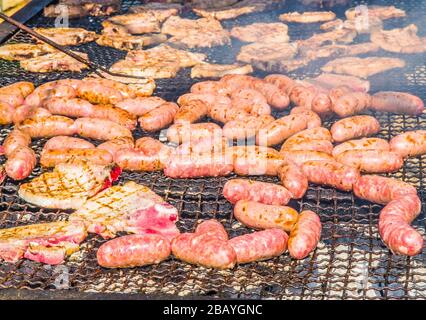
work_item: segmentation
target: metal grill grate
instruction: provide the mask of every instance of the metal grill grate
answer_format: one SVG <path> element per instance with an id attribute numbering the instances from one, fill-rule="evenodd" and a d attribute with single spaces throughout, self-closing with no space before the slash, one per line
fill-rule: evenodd
<path id="1" fill-rule="evenodd" d="M 302 201 L 294 201 L 290 204 L 297 209 L 310 209 L 318 212 L 323 223 L 323 234 L 319 246 L 311 256 L 301 261 L 291 260 L 287 254 L 269 261 L 243 265 L 229 271 L 210 270 L 185 264 L 172 258 L 156 266 L 121 270 L 108 270 L 100 268 L 96 262 L 96 250 L 104 241 L 92 235 L 82 246 L 81 252 L 74 254 L 63 266 L 51 267 L 25 260 L 12 264 L 0 263 L 0 289 L 58 290 L 64 288 L 77 292 L 123 293 L 162 296 L 203 296 L 233 298 L 322 299 L 405 299 L 426 298 L 426 252 L 411 258 L 390 255 L 377 234 L 378 213 L 382 207 L 355 198 L 351 193 L 340 192 L 333 189 L 311 185 Z M 232 217 L 232 207 L 221 195 L 222 186 L 229 178 L 175 180 L 167 178 L 161 173 L 126 173 L 122 175 L 121 181 L 133 180 L 148 186 L 178 208 L 180 215 L 178 226 L 181 231 L 192 231 L 200 219 L 218 218 L 224 224 L 231 237 L 250 232 Z M 38 208 L 21 200 L 17 195 L 17 185 L 9 179 L 0 188 L 0 228 L 4 228 L 33 223 L 66 219 L 68 212 Z M 406 55 L 407 66 L 401 71 L 393 71 L 371 78 L 373 92 L 380 90 L 396 90 L 413 92 L 426 101 L 426 74 L 425 55 Z M 0 61 L 0 86 L 20 80 L 28 80 L 40 84 L 44 82 L 68 77 L 83 78 L 87 73 L 65 73 L 33 74 L 22 71 L 16 63 Z M 378 136 L 388 139 L 404 131 L 418 129 L 426 129 L 426 115 L 417 118 L 387 114 L 376 114 L 383 128 Z M 400 171 L 391 175 L 416 186 L 426 209 L 425 184 L 426 156 L 409 159 Z M 407 18 L 386 22 L 385 28 L 399 27 L 415 21 L 418 25 L 421 33 L 426 33 L 426 24 L 422 15 L 426 9 L 426 1 L 392 1 L 394 5 L 407 10 Z M 175 79 L 157 81 L 158 87 L 155 94 L 174 101 L 195 82 L 189 76 L 189 70 L 182 70 Z M 76 48 L 89 54 L 91 59 L 107 67 L 125 56 L 124 52 L 90 43 Z M 296 6 L 288 7 L 283 6 L 276 10 L 242 17 L 223 23 L 226 28 L 261 21 L 276 21 L 279 13 L 304 9 Z M 211 61 L 227 63 L 233 62 L 242 43 L 234 40 L 231 48 L 215 48 L 207 52 Z M 317 25 L 300 26 L 290 25 L 291 39 L 301 39 L 310 36 L 317 29 Z M 99 31 L 101 19 L 92 17 L 71 21 L 71 25 Z M 319 61 L 290 75 L 297 77 L 309 77 L 318 74 L 323 61 Z M 53 26 L 53 20 L 37 16 L 29 22 L 29 26 Z M 425 234 L 425 208 L 414 225 Z M 31 41 L 24 33 L 18 32 L 8 42 Z M 45 140 L 34 140 L 33 147 L 39 153 Z M 124 11 L 141 1 L 124 1 Z M 6 126 L 0 130 L 2 141 L 11 128 Z M 278 182 L 277 178 L 252 177 L 257 180 Z M 28 180 L 41 173 L 43 168 L 37 167 Z M 138 129 L 135 134 L 139 137 L 147 134 Z M 346 8 L 340 8 L 337 12 L 341 16 Z M 386 1 L 375 1 L 374 4 L 386 4 Z M 184 13 L 191 18 L 195 16 L 191 13 Z M 380 55 L 391 55 L 380 51 Z M 356 1 L 350 5 L 360 4 Z"/>

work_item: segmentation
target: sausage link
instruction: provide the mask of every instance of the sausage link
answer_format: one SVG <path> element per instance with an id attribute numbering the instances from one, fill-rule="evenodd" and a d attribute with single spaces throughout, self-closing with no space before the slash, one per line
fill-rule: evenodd
<path id="1" fill-rule="evenodd" d="M 241 200 L 236 203 L 234 207 L 234 215 L 236 219 L 248 227 L 256 229 L 263 229 L 278 228 L 289 232 L 293 227 L 297 220 L 298 215 L 297 211 L 290 207 L 284 206 L 269 205 L 247 200 Z"/>
<path id="2" fill-rule="evenodd" d="M 386 140 L 378 138 L 361 138 L 363 139 L 351 140 L 347 141 L 340 144 L 334 147 L 332 153 L 333 157 L 337 158 L 336 157 L 346 151 L 351 150 L 376 150 L 389 151 L 390 149 L 389 143 Z"/>
<path id="3" fill-rule="evenodd" d="M 174 123 L 178 124 L 193 123 L 198 121 L 207 115 L 209 108 L 207 104 L 202 101 L 198 100 L 188 102 L 187 104 L 181 106 L 177 112 L 174 117 Z"/>
<path id="4" fill-rule="evenodd" d="M 424 242 L 423 237 L 420 233 L 410 226 L 411 222 L 418 216 L 421 210 L 421 202 L 418 196 L 413 194 L 410 194 L 389 202 L 381 211 L 379 218 L 379 232 L 382 239 L 389 248 L 394 254 L 399 254 L 411 256 L 418 254 L 422 251 Z"/>
<path id="5" fill-rule="evenodd" d="M 262 115 L 257 117 L 253 116 L 250 116 L 243 120 L 236 120 L 230 121 L 225 124 L 223 128 L 223 134 L 226 138 L 236 140 L 240 140 L 250 138 L 255 136 L 261 128 L 271 123 L 275 120 L 271 115 Z"/>
<path id="6" fill-rule="evenodd" d="M 347 150 L 340 154 L 336 157 L 336 161 L 349 166 L 356 168 L 362 172 L 367 173 L 383 173 L 394 172 L 402 168 L 403 164 L 403 159 L 401 156 L 394 152 L 379 150 Z"/>
<path id="7" fill-rule="evenodd" d="M 287 90 L 290 86 L 294 85 L 294 80 L 284 75 L 278 74 L 273 74 L 266 76 L 264 79 L 266 82 L 271 83 L 275 85 L 282 90 L 287 91 Z"/>
<path id="8" fill-rule="evenodd" d="M 40 164 L 44 167 L 55 167 L 57 164 L 67 162 L 72 159 L 85 160 L 91 163 L 99 165 L 107 165 L 112 163 L 113 161 L 112 155 L 107 151 L 95 148 L 89 149 L 77 149 L 65 148 L 67 149 L 51 150 L 46 150 L 42 152 L 40 159 Z"/>
<path id="9" fill-rule="evenodd" d="M 225 229 L 221 223 L 214 219 L 209 219 L 211 220 L 206 220 L 197 225 L 195 232 L 197 234 L 205 234 L 209 236 L 213 237 L 226 241 L 229 239 L 228 234 Z"/>
<path id="10" fill-rule="evenodd" d="M 378 133 L 380 130 L 380 123 L 374 117 L 370 116 L 363 115 L 361 116 L 355 116 L 347 118 L 342 119 L 336 122 L 332 125 L 331 130 L 332 136 L 334 141 L 340 142 L 372 135 Z"/>
<path id="11" fill-rule="evenodd" d="M 131 98 L 125 99 L 116 103 L 115 106 L 126 111 L 131 114 L 137 116 L 141 116 L 153 110 L 166 102 L 165 100 L 159 97 L 137 97 L 135 98 Z"/>
<path id="12" fill-rule="evenodd" d="M 205 81 L 196 83 L 191 87 L 190 92 L 193 93 L 209 93 L 221 95 L 227 95 L 229 92 L 228 88 L 225 86 L 223 82 L 217 81 Z"/>
<path id="13" fill-rule="evenodd" d="M 283 110 L 287 108 L 290 104 L 290 100 L 285 90 L 280 88 L 272 83 L 264 81 L 265 80 L 255 79 L 252 84 L 253 89 L 258 91 L 265 97 L 268 104 L 273 107 L 279 110 Z"/>
<path id="14" fill-rule="evenodd" d="M 322 227 L 320 219 L 318 215 L 314 212 L 309 210 L 301 212 L 298 218 L 297 222 L 291 231 L 290 236 L 288 242 L 288 249 L 291 256 L 296 259 L 304 259 L 311 252 L 315 249 L 320 239 Z"/>
<path id="15" fill-rule="evenodd" d="M 122 149 L 134 148 L 134 143 L 132 138 L 126 137 L 121 137 L 123 138 L 118 138 L 111 140 L 105 142 L 99 145 L 98 146 L 97 148 L 102 150 L 106 150 L 107 151 L 114 157 L 117 152 Z"/>
<path id="16" fill-rule="evenodd" d="M 401 92 L 385 91 L 381 91 L 383 92 L 378 92 L 373 95 L 371 101 L 371 109 L 378 111 L 385 112 L 390 112 L 400 114 L 404 114 L 417 116 L 421 114 L 424 110 L 424 103 L 419 97 L 412 95 L 408 93 Z"/>
<path id="17" fill-rule="evenodd" d="M 254 116 L 267 115 L 271 115 L 271 109 L 267 102 L 266 98 L 258 91 L 253 89 L 241 88 L 243 89 L 238 89 L 232 92 L 231 96 L 232 102 L 232 106 L 236 108 L 242 109 Z"/>
<path id="18" fill-rule="evenodd" d="M 385 177 L 374 175 L 363 175 L 355 182 L 353 190 L 354 194 L 358 197 L 375 203 L 382 204 L 386 204 L 393 200 L 412 194 L 417 195 L 417 191 L 415 187 L 407 183 L 397 179 Z"/>
<path id="19" fill-rule="evenodd" d="M 284 163 L 288 163 L 295 164 L 300 166 L 309 161 L 334 161 L 334 159 L 331 155 L 324 152 L 319 151 L 301 150 L 282 150 L 284 151 L 280 152 L 281 156 L 283 157 Z"/>
<path id="20" fill-rule="evenodd" d="M 285 187 L 271 183 L 262 182 L 244 179 L 234 179 L 229 181 L 224 185 L 223 192 L 224 197 L 233 204 L 240 200 L 250 200 L 266 204 L 279 205 L 286 205 L 289 201 L 292 195 Z"/>
<path id="21" fill-rule="evenodd" d="M 146 154 L 143 150 L 131 148 L 123 149 L 117 151 L 114 155 L 114 160 L 120 168 L 124 170 L 135 171 L 142 171 L 147 172 L 158 171 L 164 169 L 166 164 L 169 160 L 171 154 L 171 150 L 168 146 L 163 146 L 161 150 L 154 154 Z"/>
<path id="22" fill-rule="evenodd" d="M 36 119 L 27 119 L 21 123 L 18 127 L 19 129 L 28 134 L 33 138 L 52 137 L 62 135 L 70 136 L 76 133 L 74 124 L 74 120 L 63 116 L 53 115 L 52 116 L 44 117 Z"/>
<path id="23" fill-rule="evenodd" d="M 175 116 L 179 109 L 179 108 L 175 103 L 167 102 L 140 117 L 139 122 L 142 129 L 149 132 L 155 132 L 160 130 L 166 127 L 172 123 Z"/>
<path id="24" fill-rule="evenodd" d="M 269 229 L 267 230 L 259 231 L 233 238 L 229 242 L 235 251 L 237 258 L 237 263 L 242 264 L 252 262 L 265 260 L 282 255 L 286 251 L 287 247 L 288 236 L 282 229 Z"/>
<path id="25" fill-rule="evenodd" d="M 302 138 L 289 139 L 281 146 L 280 152 L 290 151 L 295 150 L 317 151 L 326 153 L 331 154 L 333 149 L 333 145 L 330 141 L 326 140 L 308 139 L 300 137 Z"/>
<path id="26" fill-rule="evenodd" d="M 302 115 L 298 114 L 293 114 L 280 118 L 260 129 L 256 137 L 256 144 L 264 146 L 271 146 L 279 144 L 294 134 L 307 128 L 307 122 L 306 118 Z"/>
<path id="27" fill-rule="evenodd" d="M 124 98 L 120 91 L 115 88 L 109 87 L 110 86 L 105 86 L 95 81 L 83 81 L 78 85 L 77 90 L 77 95 L 81 98 L 95 104 L 114 104 L 119 102 L 123 100 Z"/>
<path id="28" fill-rule="evenodd" d="M 67 136 L 57 136 L 49 139 L 45 144 L 43 148 L 43 151 L 53 150 L 70 149 L 92 149 L 96 147 L 90 142 L 80 138 L 71 137 Z"/>
<path id="29" fill-rule="evenodd" d="M 308 161 L 303 164 L 302 169 L 307 178 L 309 182 L 316 184 L 330 186 L 343 191 L 348 191 L 352 190 L 354 183 L 356 182 L 360 175 L 359 171 L 356 168 L 350 167 L 335 161 Z"/>
<path id="30" fill-rule="evenodd" d="M 338 116 L 342 118 L 354 115 L 360 113 L 370 107 L 371 103 L 371 97 L 369 94 L 362 92 L 351 92 L 339 98 L 333 103 L 332 108 L 333 112 L 335 112 Z"/>
<path id="31" fill-rule="evenodd" d="M 116 123 L 109 120 L 104 119 L 90 118 L 80 118 L 75 120 L 75 133 L 81 136 L 86 138 L 98 140 L 102 140 L 106 141 L 125 137 L 132 138 L 132 134 L 130 130 Z"/>
<path id="32" fill-rule="evenodd" d="M 18 129 L 13 129 L 15 130 L 11 131 L 4 141 L 3 144 L 4 152 L 7 158 L 8 157 L 9 157 L 12 152 L 16 149 L 22 147 L 28 147 L 31 143 L 31 138 L 28 134 L 23 131 Z"/>
<path id="33" fill-rule="evenodd" d="M 31 148 L 27 146 L 19 146 L 10 153 L 7 160 L 5 164 L 5 170 L 8 176 L 15 180 L 22 180 L 28 177 L 31 173 L 35 167 L 37 160 L 35 152 Z"/>
<path id="34" fill-rule="evenodd" d="M 228 146 L 228 140 L 220 135 L 211 136 L 206 138 L 202 138 L 197 140 L 193 140 L 185 142 L 176 148 L 174 153 L 177 155 L 189 155 L 195 153 L 195 154 L 212 153 L 220 153 L 225 152 Z"/>
<path id="35" fill-rule="evenodd" d="M 292 107 L 290 114 L 301 114 L 305 116 L 306 118 L 307 124 L 307 128 L 309 129 L 319 127 L 321 127 L 322 122 L 321 119 L 317 113 L 305 107 L 294 107 L 293 109 Z"/>
<path id="36" fill-rule="evenodd" d="M 224 105 L 214 105 L 209 111 L 209 116 L 214 120 L 222 123 L 226 123 L 233 120 L 242 120 L 246 119 L 251 116 L 248 112 L 244 110 L 239 108 L 231 107 Z"/>
<path id="37" fill-rule="evenodd" d="M 157 264 L 167 259 L 171 253 L 171 249 L 170 242 L 163 236 L 156 234 L 144 234 L 142 235 L 129 235 L 120 237 L 109 241 L 103 244 L 97 251 L 97 260 L 99 265 L 106 268 L 129 268 Z"/>
<path id="38" fill-rule="evenodd" d="M 289 164 L 290 165 L 285 165 L 280 168 L 278 174 L 282 184 L 290 193 L 292 198 L 297 199 L 302 198 L 305 194 L 308 188 L 308 180 L 306 176 L 303 172 L 297 165 Z"/>
<path id="39" fill-rule="evenodd" d="M 7 125 L 12 123 L 13 121 L 13 116 L 15 112 L 15 108 L 11 105 L 8 103 L 0 101 L 0 125 Z"/>
<path id="40" fill-rule="evenodd" d="M 403 133 L 392 138 L 390 142 L 390 147 L 391 151 L 395 152 L 402 156 L 402 157 L 417 156 L 421 155 L 426 154 L 426 130 L 417 130 Z"/>
<path id="41" fill-rule="evenodd" d="M 167 139 L 172 142 L 179 144 L 185 142 L 198 140 L 211 137 L 222 137 L 222 129 L 217 124 L 211 123 L 199 123 L 191 124 L 187 123 L 185 124 L 174 124 L 170 126 L 167 130 Z"/>

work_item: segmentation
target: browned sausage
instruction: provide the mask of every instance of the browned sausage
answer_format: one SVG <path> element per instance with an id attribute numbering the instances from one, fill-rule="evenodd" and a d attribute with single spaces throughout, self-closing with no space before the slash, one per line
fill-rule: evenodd
<path id="1" fill-rule="evenodd" d="M 321 119 L 317 113 L 310 109 L 305 107 L 294 107 L 293 109 L 292 107 L 290 114 L 302 114 L 306 117 L 307 123 L 307 127 L 308 129 L 312 128 L 321 127 L 322 122 Z"/>
<path id="2" fill-rule="evenodd" d="M 74 128 L 76 133 L 83 137 L 98 140 L 111 140 L 124 137 L 132 138 L 132 134 L 130 130 L 116 123 L 109 120 L 104 119 L 90 118 L 80 118 L 75 120 Z"/>
<path id="3" fill-rule="evenodd" d="M 389 151 L 390 149 L 389 143 L 386 140 L 378 138 L 361 138 L 363 139 L 351 140 L 347 141 L 338 145 L 334 147 L 332 153 L 333 157 L 337 157 L 340 154 L 346 151 L 351 150 L 378 150 Z"/>
<path id="4" fill-rule="evenodd" d="M 35 152 L 29 147 L 25 146 L 19 146 L 10 153 L 6 162 L 5 166 L 5 170 L 8 176 L 15 180 L 21 180 L 27 178 L 31 173 L 35 166 L 37 161 Z"/>
<path id="5" fill-rule="evenodd" d="M 261 128 L 273 122 L 276 119 L 270 115 L 263 115 L 258 117 L 250 116 L 243 120 L 236 120 L 230 121 L 225 124 L 223 128 L 223 134 L 226 138 L 231 139 L 240 140 L 252 137 L 256 135 Z"/>
<path id="6" fill-rule="evenodd" d="M 416 156 L 422 155 L 426 153 L 426 130 L 417 130 L 403 133 L 392 138 L 390 142 L 390 147 L 391 151 L 395 152 L 403 157 Z"/>
<path id="7" fill-rule="evenodd" d="M 371 101 L 371 109 L 378 111 L 385 112 L 389 112 L 401 114 L 416 115 L 420 115 L 424 110 L 424 103 L 419 97 L 403 92 L 384 91 L 382 92 L 378 92 L 373 95 Z"/>
<path id="8" fill-rule="evenodd" d="M 362 92 L 352 92 L 347 94 L 346 94 L 336 100 L 332 105 L 332 109 L 338 116 L 343 118 L 357 114 L 367 109 L 371 104 L 371 97 L 369 94 Z"/>
<path id="9" fill-rule="evenodd" d="M 208 104 L 202 101 L 198 100 L 194 100 L 187 103 L 181 106 L 177 112 L 174 117 L 174 123 L 178 124 L 193 123 L 198 121 L 207 115 L 209 108 Z"/>
<path id="10" fill-rule="evenodd" d="M 158 131 L 166 127 L 173 122 L 175 116 L 179 109 L 179 108 L 175 103 L 167 102 L 140 117 L 139 122 L 142 129 L 149 132 L 153 132 Z"/>
<path id="11" fill-rule="evenodd" d="M 295 164 L 300 166 L 304 163 L 308 161 L 334 161 L 333 157 L 331 155 L 324 152 L 317 151 L 303 150 L 282 150 L 284 151 L 280 152 L 281 156 L 283 157 L 284 163 L 288 163 Z"/>
<path id="12" fill-rule="evenodd" d="M 314 212 L 309 210 L 301 212 L 298 218 L 297 222 L 291 231 L 290 236 L 288 242 L 288 249 L 290 254 L 293 258 L 300 259 L 304 259 L 311 252 L 315 249 L 320 239 L 322 227 L 319 216 Z"/>
<path id="13" fill-rule="evenodd" d="M 142 97 L 130 98 L 122 100 L 115 104 L 115 106 L 124 110 L 131 114 L 137 116 L 141 116 L 153 110 L 166 102 L 165 100 L 159 97 L 156 97 Z"/>
<path id="14" fill-rule="evenodd" d="M 333 124 L 330 130 L 332 134 L 333 140 L 337 142 L 341 142 L 353 139 L 372 135 L 378 133 L 380 130 L 380 123 L 374 117 L 365 115 L 360 115 L 342 119 L 338 121 Z"/>
<path id="15" fill-rule="evenodd" d="M 134 148 L 134 143 L 132 138 L 126 137 L 121 137 L 123 138 L 118 138 L 104 142 L 96 147 L 99 149 L 105 150 L 107 151 L 114 157 L 116 153 L 117 152 L 122 149 Z"/>
<path id="16" fill-rule="evenodd" d="M 268 104 L 273 107 L 279 110 L 283 110 L 289 107 L 290 101 L 289 97 L 284 89 L 282 89 L 274 84 L 265 81 L 260 79 L 255 79 L 252 83 L 252 88 L 260 92 L 266 99 Z"/>
<path id="17" fill-rule="evenodd" d="M 44 150 L 41 155 L 40 160 L 40 164 L 45 167 L 55 167 L 57 164 L 66 162 L 72 159 L 83 159 L 91 163 L 99 165 L 105 165 L 109 164 L 113 162 L 113 158 L 111 154 L 107 151 L 95 148 L 89 149 L 74 149 L 66 148 L 68 149 L 50 150 Z"/>
<path id="18" fill-rule="evenodd" d="M 134 148 L 121 149 L 117 151 L 114 155 L 114 160 L 120 168 L 124 170 L 135 171 L 142 171 L 146 172 L 157 171 L 162 170 L 168 162 L 172 151 L 169 147 L 163 145 L 163 147 L 155 153 L 151 152 L 144 152 L 143 150 Z"/>
<path id="19" fill-rule="evenodd" d="M 293 114 L 280 118 L 260 129 L 256 137 L 256 144 L 263 146 L 271 146 L 276 145 L 282 143 L 286 139 L 294 134 L 307 128 L 307 121 L 306 117 L 300 114 Z"/>
<path id="20" fill-rule="evenodd" d="M 297 220 L 298 215 L 297 211 L 290 207 L 262 204 L 257 202 L 245 200 L 242 200 L 237 202 L 234 208 L 234 215 L 236 219 L 248 227 L 256 229 L 263 229 L 278 228 L 289 232 L 293 227 Z"/>
<path id="21" fill-rule="evenodd" d="M 33 138 L 52 137 L 60 135 L 64 135 L 69 136 L 75 134 L 75 129 L 74 122 L 72 119 L 62 116 L 53 115 L 51 116 L 45 117 L 37 119 L 28 119 L 22 122 L 22 123 L 18 128 L 24 132 L 28 134 Z"/>
<path id="22" fill-rule="evenodd" d="M 167 139 L 170 141 L 178 144 L 189 141 L 194 141 L 205 138 L 212 137 L 222 137 L 222 129 L 217 124 L 211 123 L 199 123 L 191 124 L 187 123 L 185 124 L 175 124 L 171 126 L 167 129 Z"/>
<path id="23" fill-rule="evenodd" d="M 68 149 L 91 149 L 96 147 L 90 142 L 80 138 L 71 137 L 67 136 L 57 136 L 48 140 L 45 144 L 43 148 L 43 151 L 53 150 Z"/>
<path id="24" fill-rule="evenodd" d="M 15 130 L 11 131 L 4 141 L 3 143 L 4 151 L 5 155 L 8 157 L 15 149 L 26 146 L 26 147 L 30 145 L 31 141 L 31 137 L 26 133 L 25 132 L 18 129 L 13 129 Z"/>
<path id="25" fill-rule="evenodd" d="M 293 164 L 288 164 L 290 165 L 285 165 L 280 168 L 278 174 L 279 177 L 283 186 L 291 193 L 291 197 L 295 199 L 299 199 L 304 196 L 308 188 L 308 180 L 304 173 L 298 166 Z"/>
<path id="26" fill-rule="evenodd" d="M 384 173 L 393 172 L 399 170 L 403 165 L 403 160 L 401 156 L 394 152 L 389 151 L 377 150 L 348 150 L 339 154 L 336 158 L 337 161 L 346 165 L 356 168 L 362 172 L 369 173 Z"/>

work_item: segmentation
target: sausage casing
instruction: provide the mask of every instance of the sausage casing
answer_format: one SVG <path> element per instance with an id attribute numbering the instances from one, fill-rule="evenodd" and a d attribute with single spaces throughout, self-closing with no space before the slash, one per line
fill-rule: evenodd
<path id="1" fill-rule="evenodd" d="M 337 142 L 341 142 L 353 139 L 369 136 L 378 133 L 380 130 L 380 123 L 374 117 L 365 115 L 360 115 L 342 119 L 338 121 L 333 124 L 330 130 L 332 134 L 333 140 Z"/>
<path id="2" fill-rule="evenodd" d="M 292 164 L 288 164 L 283 166 L 279 169 L 278 174 L 282 184 L 290 193 L 292 198 L 297 199 L 302 198 L 305 194 L 308 188 L 308 179 L 300 168 L 296 165 Z"/>
<path id="3" fill-rule="evenodd" d="M 291 231 L 290 236 L 288 242 L 288 248 L 290 255 L 294 258 L 299 259 L 303 259 L 311 252 L 315 249 L 320 239 L 322 227 L 320 219 L 318 215 L 314 212 L 309 210 L 301 212 L 298 218 L 297 222 Z"/>

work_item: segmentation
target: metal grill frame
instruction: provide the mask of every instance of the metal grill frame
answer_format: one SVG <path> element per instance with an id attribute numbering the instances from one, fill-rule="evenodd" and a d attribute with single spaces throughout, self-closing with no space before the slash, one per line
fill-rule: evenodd
<path id="1" fill-rule="evenodd" d="M 121 293 L 120 297 L 161 298 L 196 298 L 298 299 L 426 299 L 426 252 L 411 258 L 391 255 L 377 234 L 378 213 L 382 206 L 362 201 L 347 193 L 324 187 L 310 185 L 307 194 L 299 201 L 292 201 L 290 205 L 299 210 L 310 209 L 319 213 L 323 226 L 323 234 L 318 248 L 306 259 L 299 261 L 292 259 L 286 254 L 272 260 L 239 266 L 233 270 L 219 271 L 185 264 L 172 257 L 167 261 L 155 266 L 118 270 L 109 270 L 99 267 L 96 262 L 96 250 L 105 241 L 93 234 L 83 243 L 81 252 L 74 255 L 62 266 L 52 267 L 26 260 L 12 264 L 0 263 L 0 298 L 19 295 L 23 292 L 29 296 L 56 296 L 65 291 L 71 297 L 104 297 L 114 293 Z M 233 177 L 178 180 L 166 178 L 162 173 L 134 173 L 124 172 L 119 182 L 130 180 L 146 185 L 177 207 L 180 213 L 179 229 L 183 232 L 194 230 L 197 223 L 204 219 L 217 218 L 224 224 L 231 237 L 251 232 L 232 217 L 232 205 L 224 199 L 221 191 L 225 182 Z M 40 208 L 24 202 L 17 195 L 18 184 L 8 179 L 0 188 L 0 228 L 65 219 L 70 212 Z M 411 92 L 426 100 L 426 54 L 403 55 L 408 65 L 402 70 L 390 71 L 370 78 L 373 92 L 381 90 L 394 90 Z M 424 188 L 426 181 L 426 156 L 408 159 L 400 171 L 389 175 L 411 183 L 417 187 L 423 206 L 423 211 L 413 224 L 425 235 L 426 198 Z M 82 78 L 89 72 L 67 73 L 31 74 L 20 69 L 17 63 L 0 61 L 0 85 L 26 80 L 39 84 L 62 78 Z M 375 114 L 383 127 L 378 137 L 389 139 L 405 130 L 426 129 L 426 114 L 416 117 L 387 114 Z M 155 95 L 174 101 L 200 79 L 190 79 L 189 69 L 184 69 L 173 79 L 158 80 Z M 385 22 L 385 28 L 402 27 L 415 20 L 422 34 L 426 32 L 426 23 L 422 21 L 426 7 L 426 2 L 392 1 L 392 4 L 407 11 L 407 17 Z M 276 21 L 279 13 L 304 10 L 301 6 L 290 4 L 271 11 L 243 16 L 223 23 L 225 28 L 263 21 Z M 75 48 L 89 54 L 91 59 L 107 67 L 125 56 L 125 52 L 89 43 Z M 196 50 L 207 54 L 210 62 L 232 63 L 242 43 L 234 39 L 231 48 L 218 47 L 208 50 Z M 318 24 L 308 25 L 289 24 L 289 32 L 292 40 L 305 38 L 317 31 Z M 293 72 L 289 75 L 298 79 L 317 75 L 325 61 L 319 60 L 305 68 Z M 89 17 L 70 21 L 72 26 L 77 26 L 100 32 L 101 18 Z M 28 26 L 52 26 L 54 19 L 47 19 L 39 15 L 29 21 Z M 27 35 L 17 32 L 7 42 L 30 41 Z M 33 141 L 33 148 L 39 153 L 46 139 Z M 353 1 L 350 6 L 362 3 L 389 4 L 389 1 Z M 256 180 L 279 182 L 276 177 L 251 177 Z M 2 127 L 0 133 L 2 141 L 7 135 L 12 127 Z M 124 0 L 123 11 L 140 1 Z M 40 174 L 44 170 L 38 165 L 27 181 Z M 347 7 L 339 7 L 336 13 L 341 17 Z M 149 135 L 137 129 L 134 137 Z M 396 56 L 380 50 L 379 56 Z M 192 12 L 183 12 L 184 16 L 196 18 Z M 356 39 L 361 42 L 367 40 L 364 35 Z M 255 76 L 265 76 L 264 72 L 256 72 Z M 282 117 L 288 111 L 274 114 Z M 331 126 L 329 120 L 324 126 Z"/>

